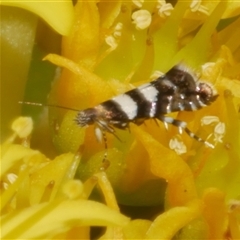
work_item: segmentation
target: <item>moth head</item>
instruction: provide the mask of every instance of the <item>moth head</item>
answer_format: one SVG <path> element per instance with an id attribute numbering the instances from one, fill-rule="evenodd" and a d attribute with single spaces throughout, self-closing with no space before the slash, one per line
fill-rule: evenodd
<path id="1" fill-rule="evenodd" d="M 84 126 L 93 124 L 95 122 L 97 114 L 97 112 L 95 108 L 89 108 L 82 111 L 79 111 L 76 116 L 75 121 L 80 127 L 84 127 Z"/>
<path id="2" fill-rule="evenodd" d="M 200 81 L 197 84 L 197 89 L 198 97 L 199 101 L 205 105 L 209 105 L 210 104 L 216 100 L 218 96 L 217 92 L 213 86 L 213 85 L 208 82 Z"/>

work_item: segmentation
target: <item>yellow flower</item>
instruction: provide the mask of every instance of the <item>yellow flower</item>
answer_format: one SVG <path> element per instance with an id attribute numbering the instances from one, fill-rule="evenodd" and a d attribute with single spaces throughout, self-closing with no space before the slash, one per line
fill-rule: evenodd
<path id="1" fill-rule="evenodd" d="M 179 1 L 174 5 L 161 1 L 133 1 L 124 2 L 115 0 L 111 2 L 99 1 L 79 1 L 74 7 L 75 21 L 68 36 L 62 37 L 62 55 L 50 54 L 44 58 L 63 69 L 57 76 L 49 97 L 50 104 L 76 109 L 83 109 L 90 107 L 143 83 L 151 81 L 151 75 L 157 72 L 166 72 L 172 65 L 182 62 L 197 72 L 200 78 L 213 84 L 219 93 L 218 99 L 210 106 L 195 112 L 181 112 L 172 115 L 187 122 L 191 130 L 215 145 L 215 149 L 210 149 L 183 134 L 179 135 L 176 128 L 169 126 L 169 131 L 165 130 L 163 124 L 156 125 L 152 120 L 147 120 L 145 126 L 130 125 L 131 132 L 116 129 L 116 134 L 122 141 L 109 134 L 107 136 L 109 168 L 101 163 L 105 153 L 104 147 L 95 140 L 94 127 L 80 128 L 72 122 L 77 112 L 56 108 L 50 108 L 50 123 L 54 144 L 60 152 L 71 152 L 56 157 L 51 161 L 38 151 L 30 149 L 31 120 L 20 119 L 13 126 L 14 134 L 1 146 L 3 167 L 1 178 L 4 190 L 2 197 L 2 226 L 5 238 L 89 238 L 89 226 L 106 226 L 106 231 L 100 239 L 173 239 L 240 239 L 239 222 L 239 205 L 240 157 L 239 153 L 240 137 L 240 126 L 238 110 L 240 102 L 240 85 L 239 18 L 225 26 L 224 18 L 236 15 L 239 11 L 239 4 L 223 1 Z M 143 205 L 151 209 L 160 205 L 148 221 L 142 211 L 137 219 L 131 221 L 120 213 L 117 202 L 124 205 L 133 205 L 138 213 Z M 104 197 L 104 201 L 95 196 L 101 203 L 89 199 L 95 185 L 99 187 Z M 81 181 L 73 179 L 76 172 Z M 21 145 L 13 144 L 19 140 Z"/>
<path id="2" fill-rule="evenodd" d="M 32 127 L 32 123 L 31 119 L 21 117 L 14 121 L 12 128 L 15 132 L 1 147 L 1 181 L 2 185 L 1 204 L 1 235 L 3 239 L 12 239 L 17 238 L 34 239 L 40 237 L 46 239 L 58 236 L 59 238 L 72 236 L 71 232 L 78 231 L 81 238 L 89 238 L 89 230 L 88 226 L 123 226 L 128 223 L 128 218 L 119 213 L 115 198 L 111 187 L 104 172 L 95 175 L 83 184 L 80 180 L 73 180 L 78 165 L 80 160 L 80 156 L 69 153 L 61 155 L 51 161 L 38 151 L 30 149 L 28 145 Z M 97 183 L 103 191 L 108 207 L 101 203 L 87 200 L 93 188 Z M 22 141 L 22 145 L 15 144 L 13 143 L 17 138 Z"/>
<path id="3" fill-rule="evenodd" d="M 26 86 L 26 82 L 32 57 L 36 31 L 41 29 L 41 24 L 37 17 L 33 14 L 31 12 L 35 13 L 46 21 L 56 31 L 64 35 L 69 34 L 74 18 L 74 12 L 72 2 L 68 0 L 65 0 L 57 2 L 45 0 L 47 1 L 25 1 L 17 0 L 13 1 L 9 0 L 4 0 L 0 1 L 1 13 L 1 86 L 3 90 L 1 93 L 1 111 L 5 112 L 1 116 L 1 138 L 2 140 L 10 133 L 9 128 L 9 121 L 12 121 L 16 117 L 21 114 L 21 107 L 17 102 L 23 98 Z M 49 34 L 50 30 L 48 33 L 44 32 L 44 39 L 46 39 L 46 34 L 49 38 L 47 40 L 49 44 L 53 42 L 54 34 Z M 26 11 L 20 8 L 24 8 L 32 12 Z"/>
<path id="4" fill-rule="evenodd" d="M 13 6 L 25 9 L 31 12 L 32 12 L 42 18 L 56 31 L 63 35 L 65 35 L 69 34 L 71 27 L 73 23 L 74 16 L 72 2 L 69 0 L 64 0 L 57 2 L 57 4 L 53 1 L 43 0 L 40 2 L 37 0 L 28 1 L 14 0 L 15 1 L 9 0 L 2 0 L 0 4 L 8 6 Z"/>

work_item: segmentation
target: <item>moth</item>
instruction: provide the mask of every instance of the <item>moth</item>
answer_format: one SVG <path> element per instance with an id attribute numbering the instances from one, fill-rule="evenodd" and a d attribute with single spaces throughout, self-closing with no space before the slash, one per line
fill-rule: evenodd
<path id="1" fill-rule="evenodd" d="M 196 135 L 187 128 L 187 123 L 165 115 L 168 113 L 180 111 L 193 111 L 198 110 L 209 105 L 217 99 L 218 95 L 212 84 L 199 80 L 183 66 L 176 65 L 167 72 L 167 73 L 153 81 L 142 85 L 136 88 L 126 92 L 102 103 L 94 107 L 83 110 L 78 112 L 75 119 L 76 124 L 82 127 L 94 124 L 96 125 L 96 136 L 101 139 L 104 132 L 108 132 L 115 135 L 115 128 L 124 129 L 128 128 L 130 122 L 140 125 L 147 119 L 158 119 L 166 124 L 171 124 L 186 132 L 191 137 L 213 148 L 213 145 Z"/>
<path id="2" fill-rule="evenodd" d="M 201 81 L 185 67 L 181 65 L 176 65 L 170 69 L 167 73 L 159 77 L 155 80 L 140 86 L 103 102 L 96 106 L 78 111 L 78 110 L 65 107 L 48 104 L 47 106 L 56 107 L 77 111 L 76 117 L 74 120 L 78 126 L 83 127 L 94 124 L 96 136 L 100 141 L 104 136 L 105 148 L 107 147 L 105 132 L 111 133 L 117 137 L 115 133 L 115 128 L 124 129 L 128 129 L 131 122 L 138 125 L 142 124 L 146 119 L 157 119 L 166 124 L 171 124 L 186 132 L 191 137 L 200 142 L 202 142 L 209 147 L 214 148 L 214 146 L 205 140 L 199 137 L 186 127 L 188 123 L 165 115 L 169 113 L 181 111 L 195 111 L 207 106 L 216 100 L 218 96 L 217 92 L 209 82 Z M 32 103 L 28 102 L 20 102 L 22 103 L 43 106 L 43 104 Z"/>

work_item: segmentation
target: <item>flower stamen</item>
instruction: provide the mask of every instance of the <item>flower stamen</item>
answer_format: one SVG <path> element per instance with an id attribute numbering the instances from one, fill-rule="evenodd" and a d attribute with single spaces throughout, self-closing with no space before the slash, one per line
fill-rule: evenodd
<path id="1" fill-rule="evenodd" d="M 139 8 L 141 8 L 144 2 L 144 0 L 132 0 L 133 4 Z"/>
<path id="2" fill-rule="evenodd" d="M 191 11 L 194 12 L 200 12 L 206 15 L 209 15 L 209 12 L 207 7 L 202 5 L 201 2 L 203 1 L 199 0 L 193 0 L 191 4 L 190 5 Z"/>
<path id="3" fill-rule="evenodd" d="M 132 17 L 133 21 L 132 23 L 136 25 L 136 29 L 138 30 L 142 30 L 148 28 L 150 26 L 152 19 L 151 13 L 149 11 L 145 10 L 138 10 L 134 12 L 133 11 Z"/>
<path id="4" fill-rule="evenodd" d="M 173 150 L 179 155 L 183 154 L 187 152 L 187 148 L 185 144 L 183 144 L 185 143 L 181 141 L 175 137 L 171 139 L 169 143 L 170 150 L 171 149 Z"/>
<path id="5" fill-rule="evenodd" d="M 172 10 L 174 9 L 171 3 L 166 3 L 166 1 L 162 0 L 158 0 L 158 4 L 157 7 L 158 11 L 158 15 L 163 18 L 165 18 L 171 15 Z"/>

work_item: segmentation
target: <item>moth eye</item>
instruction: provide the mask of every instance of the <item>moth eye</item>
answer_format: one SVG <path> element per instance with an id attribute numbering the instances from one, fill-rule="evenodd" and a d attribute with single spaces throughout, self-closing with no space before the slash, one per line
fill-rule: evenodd
<path id="1" fill-rule="evenodd" d="M 206 104 L 209 104 L 215 100 L 216 100 L 217 96 L 216 92 L 215 91 L 212 86 L 206 83 L 199 83 L 198 88 L 199 86 L 199 95 L 202 102 Z"/>

